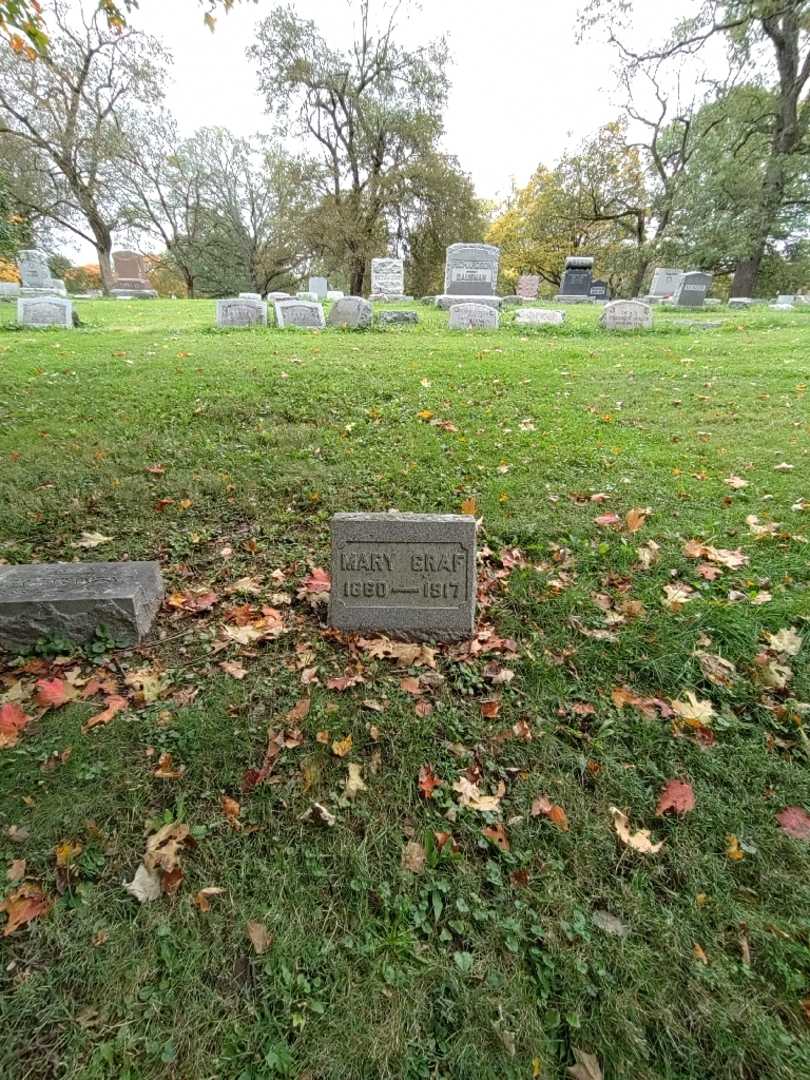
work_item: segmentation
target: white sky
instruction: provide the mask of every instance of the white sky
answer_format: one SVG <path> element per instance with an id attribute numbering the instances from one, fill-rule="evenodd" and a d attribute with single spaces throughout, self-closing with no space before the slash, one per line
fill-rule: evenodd
<path id="1" fill-rule="evenodd" d="M 496 199 L 508 193 L 513 179 L 522 186 L 540 162 L 551 165 L 561 152 L 618 115 L 620 102 L 612 69 L 616 57 L 601 35 L 593 34 L 579 46 L 576 41 L 577 15 L 585 0 L 461 0 L 423 0 L 422 10 L 405 0 L 399 21 L 403 41 L 416 45 L 446 34 L 453 59 L 444 144 L 472 177 L 479 197 Z M 220 15 L 213 35 L 202 23 L 202 10 L 194 0 L 143 0 L 131 16 L 132 24 L 161 39 L 174 54 L 173 81 L 166 89 L 166 103 L 178 118 L 184 135 L 203 125 L 223 125 L 245 136 L 272 125 L 256 89 L 255 73 L 245 54 L 258 22 L 277 6 L 274 0 L 240 3 L 229 13 Z M 634 41 L 661 43 L 677 17 L 695 9 L 696 0 L 638 0 Z M 350 44 L 352 25 L 349 0 L 293 0 L 299 15 L 314 19 L 327 38 L 338 46 Z"/>

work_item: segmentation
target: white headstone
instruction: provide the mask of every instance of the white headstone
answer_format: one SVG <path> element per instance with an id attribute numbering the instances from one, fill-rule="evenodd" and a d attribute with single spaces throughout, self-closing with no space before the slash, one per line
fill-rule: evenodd
<path id="1" fill-rule="evenodd" d="M 371 294 L 385 297 L 400 298 L 404 293 L 404 264 L 402 259 L 383 257 L 371 259 Z"/>
<path id="2" fill-rule="evenodd" d="M 313 329 L 320 329 L 325 327 L 325 320 L 322 304 L 315 302 L 296 299 L 276 301 L 275 305 L 276 323 L 279 328 L 294 327 Z"/>
<path id="3" fill-rule="evenodd" d="M 474 329 L 499 329 L 499 314 L 497 310 L 487 305 L 469 302 L 452 305 L 449 310 L 449 329 L 463 330 Z"/>
<path id="4" fill-rule="evenodd" d="M 17 263 L 22 282 L 21 296 L 31 296 L 45 294 L 66 295 L 66 288 L 63 281 L 52 277 L 45 252 L 38 249 L 22 249 L 17 254 Z"/>
<path id="5" fill-rule="evenodd" d="M 515 321 L 516 325 L 526 326 L 535 325 L 559 325 L 563 323 L 565 319 L 565 313 L 555 310 L 539 308 L 523 308 L 516 313 Z"/>
<path id="6" fill-rule="evenodd" d="M 240 297 L 236 299 L 218 299 L 216 303 L 216 324 L 220 327 L 241 327 L 259 325 L 267 325 L 267 304 L 258 299 L 250 297 Z"/>
<path id="7" fill-rule="evenodd" d="M 656 267 L 654 271 L 652 281 L 650 288 L 650 296 L 662 298 L 673 296 L 677 289 L 684 272 L 678 269 L 666 268 L 660 268 Z"/>
<path id="8" fill-rule="evenodd" d="M 733 297 L 729 299 L 728 304 L 729 308 L 742 309 L 746 309 L 752 306 L 753 302 L 753 298 L 741 297 Z"/>
<path id="9" fill-rule="evenodd" d="M 611 330 L 625 330 L 648 329 L 652 328 L 652 311 L 650 305 L 636 300 L 618 300 L 606 303 L 599 322 L 602 327 Z"/>
<path id="10" fill-rule="evenodd" d="M 17 300 L 17 324 L 28 327 L 44 327 L 55 326 L 65 328 L 73 328 L 73 317 L 72 304 L 69 300 L 55 296 L 46 296 L 24 297 Z"/>
<path id="11" fill-rule="evenodd" d="M 335 302 L 344 298 L 344 292 L 339 290 L 328 290 L 326 299 L 331 302 Z"/>
<path id="12" fill-rule="evenodd" d="M 308 291 L 314 294 L 316 300 L 320 301 L 326 299 L 328 290 L 328 282 L 325 277 L 317 276 L 311 276 L 308 280 Z"/>

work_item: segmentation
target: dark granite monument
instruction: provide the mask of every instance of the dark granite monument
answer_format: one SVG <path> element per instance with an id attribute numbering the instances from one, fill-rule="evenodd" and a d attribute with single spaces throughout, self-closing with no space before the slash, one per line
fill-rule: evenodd
<path id="1" fill-rule="evenodd" d="M 569 256 L 566 260 L 563 278 L 559 292 L 555 298 L 558 302 L 589 303 L 592 280 L 593 257 L 577 256 Z"/>

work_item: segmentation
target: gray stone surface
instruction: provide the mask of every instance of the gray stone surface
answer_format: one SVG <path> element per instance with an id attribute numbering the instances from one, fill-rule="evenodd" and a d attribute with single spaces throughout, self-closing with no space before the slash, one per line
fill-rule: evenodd
<path id="1" fill-rule="evenodd" d="M 713 321 L 707 320 L 683 320 L 674 325 L 682 326 L 697 330 L 703 330 L 716 329 L 721 327 L 725 324 L 725 320 L 717 320 Z"/>
<path id="2" fill-rule="evenodd" d="M 592 299 L 599 301 L 610 301 L 608 285 L 606 281 L 600 280 L 593 280 L 590 287 L 589 294 Z"/>
<path id="3" fill-rule="evenodd" d="M 21 296 L 57 295 L 66 296 L 66 287 L 61 279 L 53 278 L 48 263 L 46 253 L 38 249 L 23 249 L 17 252 L 16 260 L 22 281 Z"/>
<path id="4" fill-rule="evenodd" d="M 460 303 L 452 306 L 449 310 L 449 318 L 448 327 L 452 330 L 487 329 L 499 329 L 499 312 L 488 305 L 477 303 Z"/>
<path id="5" fill-rule="evenodd" d="M 297 291 L 295 299 L 302 301 L 315 303 L 318 302 L 318 298 L 317 294 L 311 291 Z"/>
<path id="6" fill-rule="evenodd" d="M 4 301 L 11 302 L 17 300 L 21 294 L 21 289 L 19 284 L 15 282 L 0 282 L 0 301 Z"/>
<path id="7" fill-rule="evenodd" d="M 502 306 L 518 306 L 524 302 L 523 298 L 516 294 L 509 295 L 506 295 L 501 297 Z"/>
<path id="8" fill-rule="evenodd" d="M 308 280 L 308 291 L 314 294 L 316 300 L 322 301 L 326 299 L 328 291 L 328 283 L 327 278 L 320 276 L 310 276 Z"/>
<path id="9" fill-rule="evenodd" d="M 793 306 L 795 303 L 795 294 L 778 294 L 774 302 L 774 303 L 782 305 L 788 305 Z"/>
<path id="10" fill-rule="evenodd" d="M 747 309 L 753 305 L 753 299 L 744 297 L 731 297 L 728 302 L 728 307 L 734 309 Z"/>
<path id="11" fill-rule="evenodd" d="M 373 296 L 400 298 L 404 293 L 404 263 L 402 259 L 384 257 L 386 258 L 372 258 L 371 263 L 371 292 Z"/>
<path id="12" fill-rule="evenodd" d="M 677 290 L 684 273 L 681 269 L 665 268 L 655 267 L 648 295 L 659 298 L 665 298 L 673 296 Z"/>
<path id="13" fill-rule="evenodd" d="M 702 307 L 712 281 L 712 274 L 698 271 L 691 271 L 684 274 L 673 297 L 673 303 L 679 307 Z"/>
<path id="14" fill-rule="evenodd" d="M 266 293 L 266 299 L 269 301 L 274 302 L 278 300 L 291 299 L 291 294 L 283 291 L 274 291 Z"/>
<path id="15" fill-rule="evenodd" d="M 421 297 L 419 302 L 425 305 L 435 305 L 437 298 L 435 295 L 427 295 L 422 297 Z"/>
<path id="16" fill-rule="evenodd" d="M 477 296 L 495 296 L 498 277 L 500 249 L 494 245 L 481 244 L 455 243 L 449 246 L 446 251 L 445 284 L 445 294 L 464 297 Z"/>
<path id="17" fill-rule="evenodd" d="M 515 324 L 520 326 L 543 325 L 561 325 L 565 319 L 565 313 L 549 309 L 539 308 L 524 308 L 516 313 Z"/>
<path id="18" fill-rule="evenodd" d="M 386 310 L 379 313 L 378 320 L 381 325 L 416 324 L 420 321 L 417 313 L 412 311 Z"/>
<path id="19" fill-rule="evenodd" d="M 326 327 L 322 304 L 315 302 L 295 299 L 277 301 L 274 305 L 277 325 L 279 328 L 296 327 L 311 329 L 320 329 Z"/>
<path id="20" fill-rule="evenodd" d="M 651 329 L 653 324 L 651 306 L 645 303 L 635 300 L 616 300 L 606 304 L 599 320 L 599 325 L 608 330 L 626 330 Z"/>
<path id="21" fill-rule="evenodd" d="M 590 290 L 592 282 L 593 257 L 585 256 L 570 256 L 566 258 L 563 278 L 560 288 L 559 297 L 582 297 L 586 299 L 590 298 Z"/>
<path id="22" fill-rule="evenodd" d="M 795 310 L 793 304 L 787 303 L 772 303 L 767 306 L 772 310 L 789 311 Z"/>
<path id="23" fill-rule="evenodd" d="M 235 299 L 217 299 L 216 304 L 216 323 L 218 327 L 248 327 L 256 325 L 267 325 L 267 304 L 259 299 L 245 296 Z"/>
<path id="24" fill-rule="evenodd" d="M 330 327 L 339 327 L 351 329 L 365 329 L 371 325 L 373 317 L 373 310 L 370 302 L 359 296 L 347 296 L 333 304 L 325 323 Z"/>
<path id="25" fill-rule="evenodd" d="M 344 298 L 345 294 L 342 290 L 329 290 L 327 293 L 326 299 L 331 302 L 335 302 Z"/>
<path id="26" fill-rule="evenodd" d="M 260 293 L 256 292 L 241 292 L 237 295 L 239 299 L 250 299 L 254 300 L 261 301 L 262 298 Z"/>
<path id="27" fill-rule="evenodd" d="M 24 297 L 17 300 L 17 321 L 19 325 L 36 328 L 54 326 L 66 328 L 73 328 L 73 310 L 71 301 L 55 295 L 48 296 Z"/>
<path id="28" fill-rule="evenodd" d="M 453 306 L 463 303 L 473 303 L 491 307 L 498 311 L 502 305 L 502 298 L 499 296 L 470 296 L 450 295 L 444 294 L 435 297 L 435 305 L 444 310 L 448 310 Z"/>
<path id="29" fill-rule="evenodd" d="M 149 630 L 162 601 L 164 591 L 158 562 L 99 562 L 95 563 L 66 563 L 0 566 L 0 647 L 13 651 L 26 650 L 42 639 L 63 638 L 78 645 L 88 643 L 103 628 L 116 644 L 129 645 L 137 643 Z"/>
<path id="30" fill-rule="evenodd" d="M 342 630 L 380 633 L 409 640 L 454 641 L 471 637 L 474 628 L 476 587 L 476 526 L 474 517 L 459 515 L 380 513 L 340 513 L 331 518 L 332 546 L 329 623 Z"/>
<path id="31" fill-rule="evenodd" d="M 537 299 L 540 285 L 540 276 L 532 274 L 523 274 L 518 277 L 516 288 L 517 295 L 525 299 Z"/>
<path id="32" fill-rule="evenodd" d="M 554 298 L 555 302 L 567 304 L 588 304 L 593 302 L 589 294 L 587 295 L 561 294 L 557 294 Z"/>

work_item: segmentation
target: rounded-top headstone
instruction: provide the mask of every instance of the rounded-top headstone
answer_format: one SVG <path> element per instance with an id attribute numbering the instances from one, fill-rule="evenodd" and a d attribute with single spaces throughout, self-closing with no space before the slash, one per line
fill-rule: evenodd
<path id="1" fill-rule="evenodd" d="M 631 300 L 618 300 L 609 302 L 605 305 L 599 320 L 599 325 L 609 330 L 625 330 L 648 329 L 652 328 L 652 311 L 651 306 L 641 301 Z"/>
<path id="2" fill-rule="evenodd" d="M 350 329 L 364 329 L 371 325 L 373 314 L 372 305 L 362 297 L 354 296 L 346 296 L 336 302 L 331 309 L 327 318 L 327 325 L 331 327 L 340 327 Z"/>
<path id="3" fill-rule="evenodd" d="M 466 303 L 455 304 L 449 308 L 449 329 L 458 330 L 481 329 L 499 329 L 499 312 L 491 306 L 470 302 Z"/>

